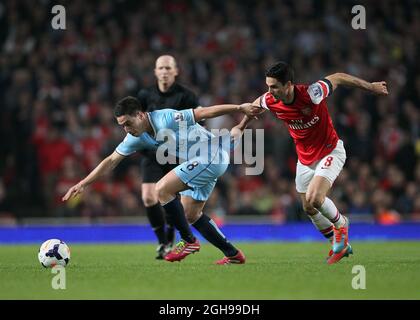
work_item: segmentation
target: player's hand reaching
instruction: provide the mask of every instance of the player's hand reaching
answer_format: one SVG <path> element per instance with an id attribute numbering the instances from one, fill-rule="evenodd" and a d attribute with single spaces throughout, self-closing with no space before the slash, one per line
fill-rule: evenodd
<path id="1" fill-rule="evenodd" d="M 250 103 L 244 103 L 240 105 L 240 110 L 249 117 L 253 119 L 258 119 L 258 115 L 262 114 L 265 110 L 257 105 Z"/>
<path id="2" fill-rule="evenodd" d="M 84 186 L 83 186 L 80 181 L 79 183 L 71 187 L 67 192 L 62 198 L 62 201 L 66 201 L 70 199 L 70 198 L 75 196 L 83 192 L 84 190 Z"/>
<path id="3" fill-rule="evenodd" d="M 371 90 L 374 94 L 381 95 L 388 95 L 388 91 L 387 86 L 385 81 L 380 81 L 382 82 L 375 82 L 371 83 Z"/>

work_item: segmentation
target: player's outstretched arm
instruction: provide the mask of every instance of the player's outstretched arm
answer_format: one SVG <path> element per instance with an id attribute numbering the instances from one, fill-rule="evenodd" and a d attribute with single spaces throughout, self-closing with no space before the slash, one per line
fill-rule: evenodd
<path id="1" fill-rule="evenodd" d="M 235 126 L 231 129 L 231 136 L 236 139 L 242 136 L 243 133 L 249 123 L 254 120 L 254 119 L 245 115 L 239 124 Z"/>
<path id="2" fill-rule="evenodd" d="M 106 158 L 94 169 L 90 172 L 91 173 L 78 183 L 70 188 L 67 192 L 62 198 L 62 201 L 66 201 L 72 197 L 83 192 L 84 188 L 102 176 L 114 169 L 118 164 L 125 156 L 121 155 L 115 151 L 111 155 Z"/>
<path id="3" fill-rule="evenodd" d="M 233 127 L 230 131 L 230 151 L 231 151 L 236 148 L 238 144 L 244 133 L 244 131 L 249 123 L 255 119 L 250 117 L 249 118 L 246 114 L 241 121 L 240 123 Z"/>
<path id="4" fill-rule="evenodd" d="M 229 104 L 221 105 L 210 106 L 210 107 L 194 109 L 193 111 L 196 122 L 198 122 L 204 119 L 213 118 L 223 115 L 233 113 L 239 111 L 252 118 L 255 118 L 264 111 L 259 107 L 254 105 L 250 103 L 245 103 L 240 105 Z"/>
<path id="5" fill-rule="evenodd" d="M 364 89 L 378 95 L 388 95 L 387 85 L 385 81 L 377 82 L 373 82 L 371 83 L 364 80 L 348 74 L 344 73 L 335 73 L 326 77 L 326 79 L 330 81 L 332 85 L 334 90 L 340 85 L 359 88 Z"/>
<path id="6" fill-rule="evenodd" d="M 261 97 L 256 98 L 253 103 L 253 105 L 257 106 L 261 106 L 261 102 L 263 98 L 263 96 L 259 96 Z"/>

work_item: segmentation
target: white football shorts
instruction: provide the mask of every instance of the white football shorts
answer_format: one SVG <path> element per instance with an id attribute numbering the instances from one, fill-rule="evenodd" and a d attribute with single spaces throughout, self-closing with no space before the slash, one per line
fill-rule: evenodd
<path id="1" fill-rule="evenodd" d="M 299 160 L 297 163 L 295 184 L 296 182 L 296 189 L 298 193 L 306 193 L 306 192 L 311 181 L 314 176 L 320 176 L 324 177 L 329 181 L 332 187 L 335 180 L 338 176 L 342 169 L 346 160 L 346 152 L 342 140 L 338 140 L 337 144 L 334 150 L 329 154 L 324 157 L 320 160 L 314 163 L 309 166 L 303 165 Z"/>

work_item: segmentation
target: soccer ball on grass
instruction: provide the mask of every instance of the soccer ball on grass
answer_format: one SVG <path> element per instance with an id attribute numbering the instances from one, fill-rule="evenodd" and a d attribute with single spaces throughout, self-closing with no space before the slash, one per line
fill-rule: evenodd
<path id="1" fill-rule="evenodd" d="M 51 239 L 44 242 L 41 246 L 39 250 L 38 257 L 39 261 L 43 267 L 48 268 L 52 268 L 57 265 L 60 265 L 64 267 L 67 266 L 70 261 L 70 250 L 68 246 L 62 241 L 58 239 Z"/>

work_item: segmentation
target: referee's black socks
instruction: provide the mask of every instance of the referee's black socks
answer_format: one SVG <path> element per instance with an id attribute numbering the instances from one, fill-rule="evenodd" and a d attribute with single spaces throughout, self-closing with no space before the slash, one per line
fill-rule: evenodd
<path id="1" fill-rule="evenodd" d="M 213 220 L 206 215 L 202 214 L 200 218 L 192 224 L 200 233 L 205 239 L 218 248 L 226 255 L 224 256 L 230 257 L 235 256 L 239 251 L 230 243 L 219 229 Z"/>
<path id="2" fill-rule="evenodd" d="M 157 237 L 159 242 L 159 244 L 166 244 L 168 240 L 167 239 L 167 234 L 165 228 L 165 224 L 164 213 L 160 203 L 158 203 L 150 207 L 146 207 L 146 213 L 151 226 Z"/>
<path id="3" fill-rule="evenodd" d="M 162 206 L 165 209 L 168 219 L 175 227 L 180 233 L 181 238 L 187 242 L 192 244 L 196 240 L 190 228 L 185 215 L 183 207 L 178 197 L 175 197 L 174 199 Z"/>

